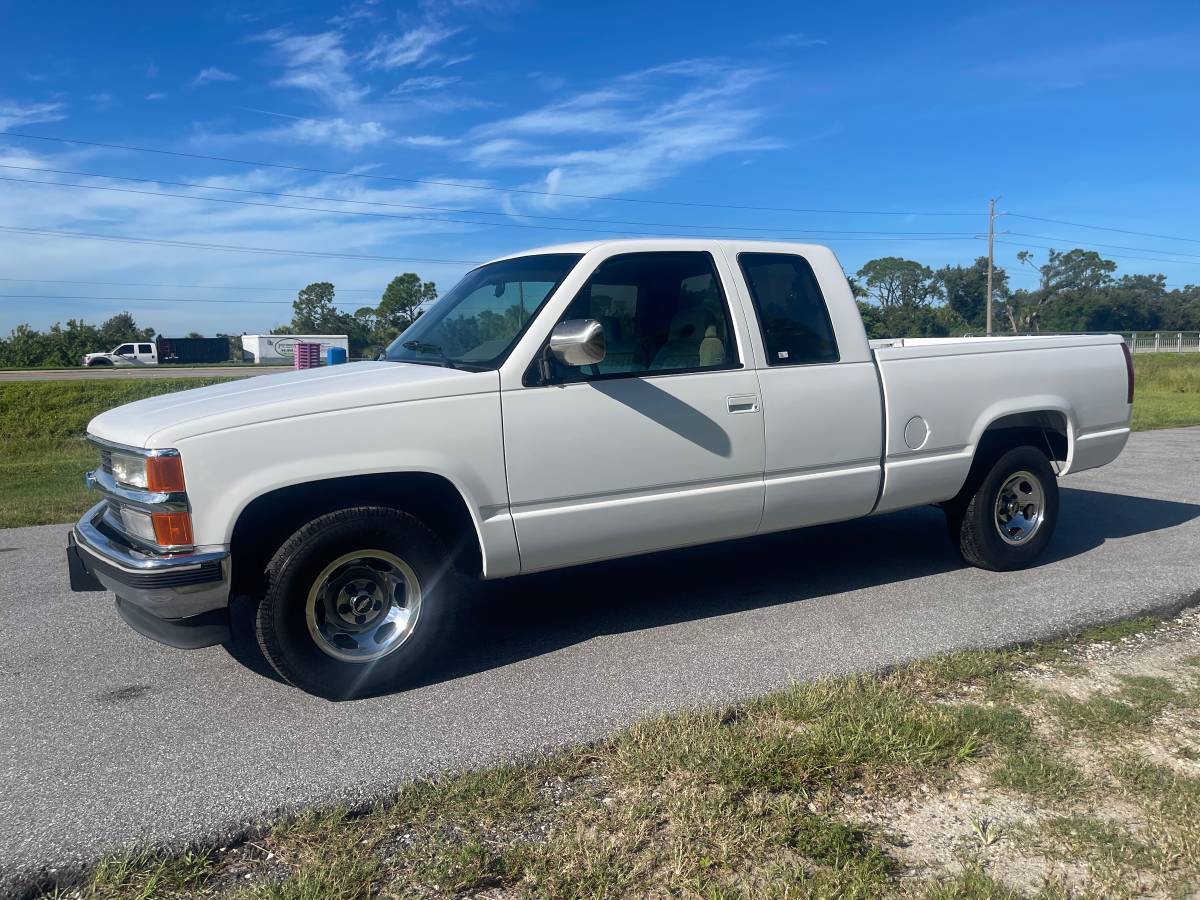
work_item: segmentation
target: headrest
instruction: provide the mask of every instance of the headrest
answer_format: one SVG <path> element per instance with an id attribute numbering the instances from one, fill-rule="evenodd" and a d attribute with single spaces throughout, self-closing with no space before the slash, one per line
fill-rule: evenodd
<path id="1" fill-rule="evenodd" d="M 712 315 L 706 310 L 702 308 L 693 308 L 679 313 L 672 319 L 670 330 L 670 339 L 675 341 L 692 339 L 699 341 L 704 336 L 716 336 L 715 328 Z M 713 329 L 712 335 L 706 335 L 709 328 Z"/>

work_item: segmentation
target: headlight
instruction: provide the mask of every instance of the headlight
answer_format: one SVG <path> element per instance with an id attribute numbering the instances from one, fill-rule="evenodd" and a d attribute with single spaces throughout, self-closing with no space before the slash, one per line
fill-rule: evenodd
<path id="1" fill-rule="evenodd" d="M 111 467 L 113 478 L 121 485 L 143 489 L 148 488 L 147 471 L 147 458 L 142 456 L 121 453 L 114 450 L 111 454 Z"/>
<path id="2" fill-rule="evenodd" d="M 123 486 L 165 493 L 177 493 L 185 491 L 185 485 L 182 464 L 179 456 L 172 451 L 167 451 L 166 455 L 145 456 L 114 451 L 110 455 L 113 479 Z"/>

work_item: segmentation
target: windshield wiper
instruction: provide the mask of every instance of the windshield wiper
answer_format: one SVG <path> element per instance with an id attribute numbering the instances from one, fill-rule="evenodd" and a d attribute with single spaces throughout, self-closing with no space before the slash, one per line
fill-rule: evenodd
<path id="1" fill-rule="evenodd" d="M 440 357 L 441 363 L 448 368 L 455 369 L 456 367 L 452 360 L 445 353 L 440 345 L 413 339 L 402 343 L 401 347 L 417 352 L 436 354 Z"/>

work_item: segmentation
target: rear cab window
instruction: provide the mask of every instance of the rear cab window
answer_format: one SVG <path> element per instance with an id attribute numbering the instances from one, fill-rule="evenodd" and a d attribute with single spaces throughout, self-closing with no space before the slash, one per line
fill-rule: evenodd
<path id="1" fill-rule="evenodd" d="M 747 284 L 763 336 L 768 366 L 794 366 L 839 362 L 840 356 L 827 305 L 812 267 L 803 257 L 794 254 L 746 252 L 738 254 L 738 263 Z"/>

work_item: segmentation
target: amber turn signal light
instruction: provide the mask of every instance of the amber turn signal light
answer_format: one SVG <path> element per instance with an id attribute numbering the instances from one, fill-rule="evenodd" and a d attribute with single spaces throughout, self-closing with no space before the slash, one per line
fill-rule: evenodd
<path id="1" fill-rule="evenodd" d="M 146 474 L 147 488 L 152 491 L 167 493 L 185 492 L 184 476 L 181 457 L 172 455 L 165 456 L 152 456 L 146 460 Z"/>
<path id="2" fill-rule="evenodd" d="M 155 542 L 161 546 L 189 546 L 193 544 L 192 525 L 189 512 L 173 512 L 169 513 L 155 513 L 151 516 L 155 538 Z"/>

